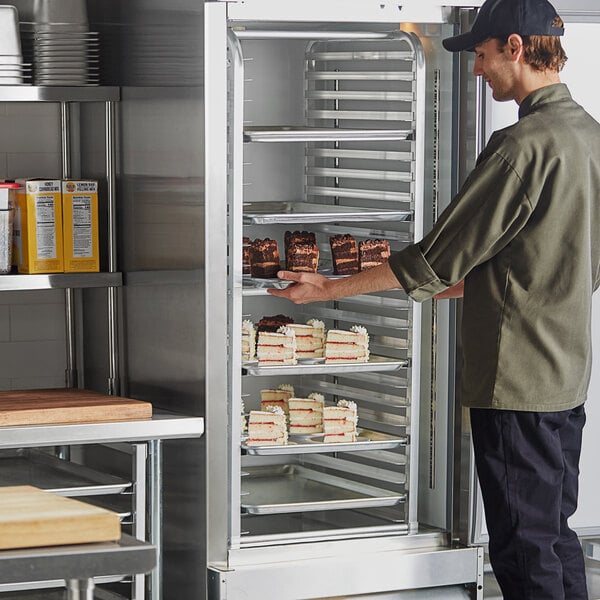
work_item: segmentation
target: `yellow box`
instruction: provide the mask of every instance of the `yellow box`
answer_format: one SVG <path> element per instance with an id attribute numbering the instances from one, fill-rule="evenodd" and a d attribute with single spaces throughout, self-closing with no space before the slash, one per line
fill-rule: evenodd
<path id="1" fill-rule="evenodd" d="M 22 186 L 18 191 L 13 234 L 15 261 L 20 273 L 56 273 L 63 272 L 62 213 L 61 190 L 61 180 L 26 179 L 16 181 Z"/>
<path id="2" fill-rule="evenodd" d="M 64 265 L 65 272 L 99 272 L 98 206 L 98 182 L 94 180 L 63 180 L 62 187 Z"/>

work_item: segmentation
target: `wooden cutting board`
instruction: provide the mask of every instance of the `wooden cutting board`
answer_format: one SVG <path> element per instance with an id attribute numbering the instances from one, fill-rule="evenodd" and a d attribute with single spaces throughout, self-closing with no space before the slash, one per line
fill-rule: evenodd
<path id="1" fill-rule="evenodd" d="M 118 514 L 72 498 L 64 497 L 30 486 L 0 487 L 0 549 L 12 549 L 84 543 L 115 541 L 121 537 L 121 529 Z"/>
<path id="2" fill-rule="evenodd" d="M 147 402 L 114 396 L 110 396 L 87 390 L 71 389 L 52 389 L 48 390 L 32 390 L 0 391 L 0 426 L 88 423 L 151 419 L 152 415 L 152 404 Z"/>

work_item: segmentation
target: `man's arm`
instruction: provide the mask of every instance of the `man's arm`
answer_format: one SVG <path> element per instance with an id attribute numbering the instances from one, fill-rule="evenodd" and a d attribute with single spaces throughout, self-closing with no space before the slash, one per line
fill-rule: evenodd
<path id="1" fill-rule="evenodd" d="M 385 263 L 376 267 L 345 278 L 335 279 L 328 279 L 320 274 L 312 273 L 299 273 L 288 271 L 280 271 L 277 276 L 281 279 L 296 282 L 283 290 L 269 289 L 267 293 L 290 300 L 295 303 L 302 304 L 313 302 L 332 300 L 355 295 L 392 289 L 401 289 L 400 285 L 388 264 Z"/>
<path id="2" fill-rule="evenodd" d="M 373 292 L 402 288 L 388 264 L 384 263 L 367 271 L 361 272 L 346 278 L 334 279 L 328 279 L 320 274 L 306 273 L 298 273 L 287 271 L 281 271 L 277 274 L 280 279 L 296 282 L 283 290 L 269 289 L 268 293 L 280 297 L 285 298 L 297 304 L 331 300 Z M 458 298 L 463 296 L 463 281 L 435 296 L 436 299 Z"/>
<path id="3" fill-rule="evenodd" d="M 451 299 L 462 298 L 464 295 L 464 280 L 448 288 L 442 292 L 433 297 L 438 300 L 445 299 Z"/>

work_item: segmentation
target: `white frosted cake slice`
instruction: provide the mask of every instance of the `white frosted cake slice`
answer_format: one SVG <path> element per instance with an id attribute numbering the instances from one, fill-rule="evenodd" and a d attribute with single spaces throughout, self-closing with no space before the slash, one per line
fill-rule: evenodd
<path id="1" fill-rule="evenodd" d="M 290 324 L 286 326 L 295 331 L 296 338 L 296 352 L 297 358 L 322 358 L 324 354 L 324 323 L 315 319 L 311 319 L 306 325 L 300 324 Z"/>
<path id="2" fill-rule="evenodd" d="M 296 352 L 296 340 L 294 331 L 286 327 L 281 327 L 276 333 L 260 331 L 258 336 L 257 355 L 259 366 L 297 365 Z"/>
<path id="3" fill-rule="evenodd" d="M 277 407 L 270 407 L 264 411 L 250 411 L 248 422 L 248 438 L 246 443 L 250 446 L 269 445 L 287 445 L 288 437 L 285 415 L 281 409 Z"/>
<path id="4" fill-rule="evenodd" d="M 247 361 L 251 360 L 255 357 L 256 339 L 256 330 L 254 324 L 248 320 L 244 320 L 242 323 L 242 336 L 241 340 L 242 350 L 242 360 Z"/>
<path id="5" fill-rule="evenodd" d="M 245 404 L 242 398 L 241 403 L 241 416 L 240 414 L 241 422 L 241 433 L 245 435 L 247 428 L 247 420 L 245 412 Z"/>
<path id="6" fill-rule="evenodd" d="M 328 443 L 355 442 L 357 436 L 356 431 L 358 419 L 357 412 L 357 406 L 354 402 L 345 400 L 340 400 L 336 406 L 328 406 L 323 409 L 323 420 L 324 442 Z"/>
<path id="7" fill-rule="evenodd" d="M 325 363 L 361 363 L 368 362 L 369 358 L 369 336 L 366 329 L 361 326 L 353 326 L 349 331 L 343 330 L 329 330 L 327 334 L 325 348 Z"/>
<path id="8" fill-rule="evenodd" d="M 289 399 L 294 395 L 294 387 L 288 384 L 280 384 L 277 389 L 266 389 L 260 390 L 261 400 L 261 410 L 265 410 L 270 406 L 277 406 L 281 408 L 287 416 L 289 411 L 288 404 Z"/>
<path id="9" fill-rule="evenodd" d="M 324 398 L 321 394 L 313 393 L 307 398 L 289 398 L 289 434 L 311 434 L 323 432 L 323 418 Z"/>

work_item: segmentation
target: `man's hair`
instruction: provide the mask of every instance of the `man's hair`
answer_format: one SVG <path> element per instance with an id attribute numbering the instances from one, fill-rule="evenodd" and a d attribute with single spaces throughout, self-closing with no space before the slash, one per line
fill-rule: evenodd
<path id="1" fill-rule="evenodd" d="M 561 44 L 559 36 L 541 35 L 527 35 L 522 36 L 524 48 L 524 57 L 525 63 L 530 65 L 534 69 L 538 71 L 551 71 L 560 72 L 564 66 L 567 60 L 567 56 Z M 504 47 L 508 40 L 509 35 L 497 38 L 500 50 Z M 560 17 L 556 17 L 552 24 L 555 27 L 563 27 L 563 22 Z"/>

